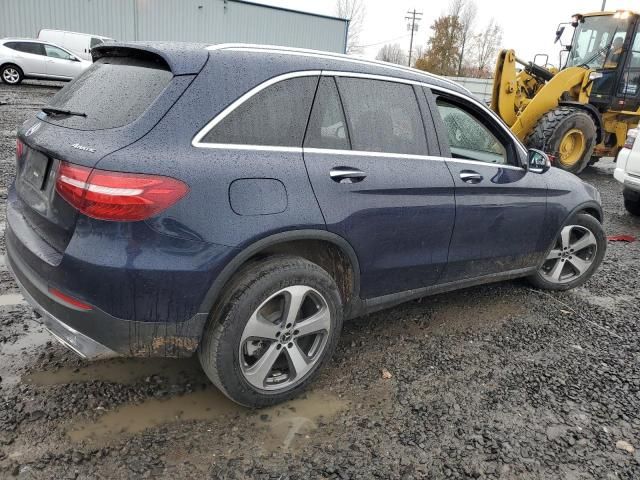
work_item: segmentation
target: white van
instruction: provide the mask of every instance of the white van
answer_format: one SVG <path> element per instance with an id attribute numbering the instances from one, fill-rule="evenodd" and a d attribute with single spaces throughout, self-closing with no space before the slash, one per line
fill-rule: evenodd
<path id="1" fill-rule="evenodd" d="M 113 41 L 112 38 L 96 35 L 58 30 L 43 29 L 38 32 L 38 39 L 51 42 L 66 48 L 85 60 L 92 61 L 90 49 L 108 41 Z"/>

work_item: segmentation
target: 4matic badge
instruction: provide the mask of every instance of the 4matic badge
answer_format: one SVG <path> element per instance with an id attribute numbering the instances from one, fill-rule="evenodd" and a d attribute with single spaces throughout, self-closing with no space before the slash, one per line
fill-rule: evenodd
<path id="1" fill-rule="evenodd" d="M 96 150 L 93 148 L 81 145 L 77 143 L 71 145 L 73 148 L 84 151 L 92 153 L 95 153 Z"/>

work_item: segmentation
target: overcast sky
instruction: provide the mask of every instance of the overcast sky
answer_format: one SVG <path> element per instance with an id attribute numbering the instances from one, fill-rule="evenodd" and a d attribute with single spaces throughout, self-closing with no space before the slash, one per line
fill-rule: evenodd
<path id="1" fill-rule="evenodd" d="M 473 28 L 479 32 L 493 16 L 504 29 L 503 48 L 514 48 L 518 57 L 532 60 L 535 53 L 547 53 L 551 63 L 557 64 L 559 48 L 553 44 L 556 28 L 559 23 L 570 21 L 572 14 L 579 12 L 599 11 L 603 0 L 543 0 L 523 1 L 520 6 L 517 1 L 483 0 L 474 0 L 478 7 L 478 14 Z M 361 40 L 361 44 L 368 45 L 364 53 L 366 57 L 375 57 L 380 47 L 386 43 L 400 43 L 406 52 L 409 47 L 409 34 L 405 20 L 406 12 L 414 8 L 423 12 L 422 20 L 413 45 L 426 45 L 431 23 L 446 10 L 447 0 L 440 0 L 436 2 L 424 0 L 365 0 L 366 14 Z M 335 15 L 335 0 L 257 0 L 262 3 L 329 15 Z M 611 10 L 638 7 L 638 0 L 607 0 L 606 9 Z"/>

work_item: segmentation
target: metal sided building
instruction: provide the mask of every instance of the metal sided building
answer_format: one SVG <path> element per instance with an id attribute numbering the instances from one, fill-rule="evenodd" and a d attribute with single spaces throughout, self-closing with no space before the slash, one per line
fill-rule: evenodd
<path id="1" fill-rule="evenodd" d="M 279 45 L 315 49 L 341 53 L 345 52 L 349 20 L 275 7 L 239 0 L 0 0 L 0 37 L 36 37 L 41 29 L 57 29 L 105 36 L 124 41 L 139 40 L 180 41 L 215 43 L 235 42 Z"/>

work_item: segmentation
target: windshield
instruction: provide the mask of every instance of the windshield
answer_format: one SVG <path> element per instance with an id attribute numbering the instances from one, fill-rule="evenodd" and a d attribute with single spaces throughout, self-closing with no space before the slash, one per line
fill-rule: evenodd
<path id="1" fill-rule="evenodd" d="M 622 47 L 629 25 L 629 18 L 621 18 L 614 15 L 588 16 L 577 27 L 566 67 L 583 65 L 594 70 L 616 68 L 622 53 Z"/>

